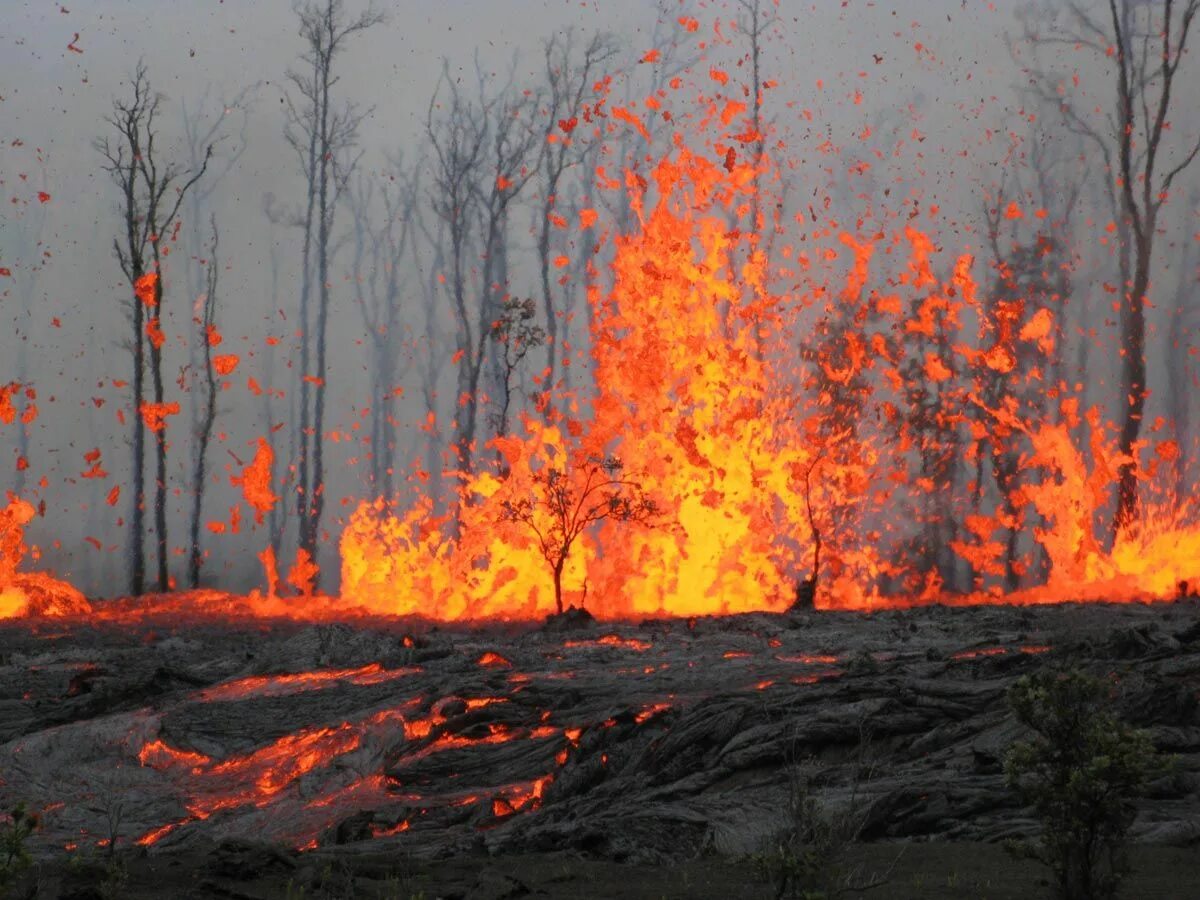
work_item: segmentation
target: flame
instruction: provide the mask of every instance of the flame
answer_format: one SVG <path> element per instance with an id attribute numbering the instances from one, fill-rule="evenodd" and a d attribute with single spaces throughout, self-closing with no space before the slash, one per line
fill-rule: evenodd
<path id="1" fill-rule="evenodd" d="M 373 611 L 443 618 L 527 618 L 553 611 L 552 573 L 533 535 L 503 514 L 514 499 L 537 494 L 540 471 L 580 469 L 582 460 L 614 455 L 663 514 L 649 529 L 605 519 L 580 536 L 563 567 L 564 594 L 601 617 L 686 616 L 784 608 L 808 565 L 819 532 L 823 554 L 819 606 L 866 610 L 920 602 L 995 603 L 1005 546 L 996 534 L 1013 526 L 1034 538 L 1015 567 L 1033 572 L 1038 555 L 1045 559 L 1045 581 L 1004 598 L 1019 603 L 1088 599 L 1171 599 L 1198 572 L 1200 525 L 1191 506 L 1146 500 L 1139 519 L 1106 550 L 1100 539 L 1119 458 L 1095 409 L 1072 426 L 1074 400 L 1060 395 L 1062 420 L 1026 421 L 1017 393 L 985 401 L 987 380 L 1003 375 L 1019 390 L 1040 390 L 1040 357 L 1055 349 L 1055 312 L 1017 300 L 980 316 L 986 328 L 981 351 L 942 339 L 961 330 L 967 312 L 982 310 L 972 255 L 960 254 L 944 282 L 936 273 L 934 240 L 910 223 L 890 241 L 910 248 L 907 269 L 896 282 L 909 296 L 864 296 L 883 231 L 871 238 L 838 233 L 852 263 L 837 294 L 813 286 L 801 296 L 774 296 L 765 256 L 728 223 L 752 186 L 753 170 L 690 150 L 681 143 L 654 170 L 652 179 L 626 178 L 638 227 L 615 240 L 612 290 L 605 296 L 592 284 L 591 352 L 597 389 L 586 417 L 574 398 L 538 417 L 526 416 L 518 433 L 492 442 L 500 463 L 463 481 L 457 534 L 427 499 L 395 512 L 383 498 L 361 504 L 341 538 L 343 594 Z M 913 357 L 939 400 L 934 420 L 944 432 L 971 433 L 965 449 L 944 450 L 971 459 L 990 428 L 977 426 L 982 409 L 997 437 L 1027 442 L 1019 475 L 994 506 L 964 517 L 966 530 L 950 544 L 980 586 L 971 593 L 953 593 L 938 572 L 905 557 L 903 509 L 921 526 L 935 521 L 926 501 L 951 488 L 910 467 L 916 450 L 928 451 L 929 439 L 901 417 L 915 375 L 903 360 Z M 787 341 L 821 308 L 830 319 L 878 322 L 838 333 L 814 358 L 832 392 L 797 400 L 798 386 L 815 381 L 793 367 Z M 875 407 L 887 425 L 835 421 Z"/>
<path id="2" fill-rule="evenodd" d="M 29 550 L 24 541 L 24 530 L 38 512 L 33 505 L 10 494 L 7 506 L 0 510 L 0 620 L 31 616 L 83 616 L 91 612 L 91 606 L 81 593 L 69 584 L 44 573 L 18 573 L 17 570 Z"/>
<path id="3" fill-rule="evenodd" d="M 510 431 L 481 447 L 473 472 L 413 472 L 413 502 L 380 496 L 360 501 L 341 534 L 341 598 L 314 596 L 317 562 L 299 549 L 285 581 L 300 598 L 281 598 L 274 549 L 262 552 L 268 595 L 252 594 L 235 613 L 235 599 L 198 591 L 152 601 L 167 611 L 322 619 L 361 615 L 417 615 L 439 620 L 535 619 L 556 610 L 556 594 L 606 620 L 783 610 L 808 591 L 819 608 L 868 610 L 937 602 L 949 604 L 1169 600 L 1195 588 L 1200 572 L 1200 509 L 1167 487 L 1168 473 L 1190 454 L 1173 439 L 1152 440 L 1123 457 L 1100 408 L 1081 410 L 1079 397 L 1049 373 L 1062 339 L 1064 297 L 1039 297 L 1001 264 L 990 287 L 969 247 L 943 249 L 930 231 L 936 206 L 894 224 L 867 215 L 850 225 L 809 209 L 793 229 L 756 211 L 784 204 L 768 194 L 777 162 L 754 159 L 747 146 L 767 139 L 748 122 L 747 103 L 727 96 L 730 73 L 712 65 L 702 89 L 700 115 L 668 116 L 669 92 L 592 115 L 584 123 L 650 143 L 660 119 L 676 129 L 670 149 L 648 151 L 621 177 L 598 167 L 597 191 L 624 191 L 630 227 L 620 231 L 592 199 L 577 219 L 594 250 L 587 268 L 587 359 L 563 346 L 563 364 L 589 363 L 593 387 L 575 392 L 535 375 L 541 394 Z M 553 521 L 548 484 L 577 499 L 599 460 L 637 497 L 646 516 L 598 515 L 557 550 L 546 538 Z M 0 567 L 0 617 L 88 611 L 83 598 L 30 602 L 37 575 L 19 575 Z M 260 526 L 275 504 L 271 443 L 260 436 L 255 457 L 234 479 Z M 1133 465 L 1143 498 L 1136 515 L 1113 536 L 1109 520 L 1119 469 Z M 140 406 L 147 428 L 160 432 L 181 407 L 175 402 Z M 153 271 L 136 280 L 135 297 L 154 309 L 161 285 Z M 14 384 L 0 388 L 0 423 L 16 419 Z M 1013 223 L 1045 215 L 1012 202 L 1002 216 Z M 450 501 L 426 488 L 440 473 L 454 480 Z M 211 531 L 239 532 L 238 506 Z M 12 500 L 0 536 L 23 527 Z M 215 356 L 218 374 L 232 375 L 238 356 Z M 552 138 L 566 140 L 581 122 L 564 118 Z M 595 643 L 644 651 L 637 643 L 611 636 Z M 105 609 L 112 618 L 136 615 L 128 602 Z M 98 454 L 84 477 L 103 477 Z M 1040 236 L 1037 253 L 1052 252 L 1053 240 Z M 990 467 L 999 473 L 986 491 L 982 473 Z M 629 499 L 610 493 L 611 513 Z M 571 227 L 565 216 L 553 211 L 555 227 Z M 460 403 L 487 405 L 483 394 Z"/>

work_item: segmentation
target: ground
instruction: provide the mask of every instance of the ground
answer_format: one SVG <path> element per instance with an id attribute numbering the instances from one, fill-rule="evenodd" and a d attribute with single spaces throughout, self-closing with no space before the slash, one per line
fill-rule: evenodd
<path id="1" fill-rule="evenodd" d="M 119 896 L 133 900 L 233 898 L 272 900 L 287 898 L 382 898 L 404 900 L 415 897 L 472 900 L 530 897 L 578 900 L 727 898 L 752 900 L 773 896 L 770 886 L 745 862 L 706 858 L 667 865 L 632 865 L 586 859 L 572 852 L 500 857 L 458 857 L 431 862 L 409 861 L 392 849 L 350 854 L 343 852 L 281 855 L 255 846 L 237 848 L 250 859 L 271 860 L 256 877 L 225 861 L 236 853 L 228 847 L 143 856 L 131 860 Z M 1026 863 L 1015 861 L 996 844 L 934 842 L 902 845 L 874 844 L 855 847 L 851 862 L 871 867 L 889 867 L 902 848 L 890 882 L 881 889 L 848 897 L 885 897 L 894 900 L 1028 900 L 1049 894 L 1044 873 Z M 1132 852 L 1133 871 L 1123 895 L 1140 900 L 1191 900 L 1200 881 L 1200 866 L 1195 849 L 1142 846 Z M 39 897 L 87 897 L 104 878 L 103 871 L 68 870 L 61 859 L 42 866 Z"/>
<path id="2" fill-rule="evenodd" d="M 892 872 L 875 897 L 1031 897 L 1048 894 L 1040 868 L 1008 858 L 999 842 L 1037 830 L 1003 783 L 1002 757 L 1018 733 L 1004 696 L 1015 677 L 1045 665 L 1079 665 L 1112 679 L 1116 708 L 1176 759 L 1170 773 L 1154 782 L 1139 809 L 1130 897 L 1192 898 L 1200 877 L 1200 602 L 1179 603 L 918 609 L 865 614 L 819 612 L 615 623 L 565 617 L 548 623 L 451 628 L 415 621 L 375 620 L 321 625 L 149 614 L 137 620 L 11 623 L 0 629 L 0 803 L 24 801 L 43 812 L 44 826 L 30 843 L 39 865 L 25 882 L 47 897 L 134 897 L 427 897 L 758 897 L 772 894 L 750 861 L 786 823 L 791 783 L 803 772 L 824 809 L 853 811 L 861 825 L 847 861 L 865 872 Z M 115 838 L 120 865 L 107 864 L 108 846 Z"/>

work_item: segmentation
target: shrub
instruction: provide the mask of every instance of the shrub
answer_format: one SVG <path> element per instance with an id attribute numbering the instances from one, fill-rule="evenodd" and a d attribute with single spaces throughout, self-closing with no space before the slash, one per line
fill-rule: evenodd
<path id="1" fill-rule="evenodd" d="M 39 822 L 36 814 L 27 812 L 24 804 L 18 804 L 10 813 L 10 821 L 0 827 L 0 892 L 5 891 L 12 882 L 30 865 L 32 860 L 25 846 L 26 839 L 37 829 Z"/>
<path id="2" fill-rule="evenodd" d="M 1016 843 L 1009 849 L 1042 862 L 1053 871 L 1058 895 L 1063 900 L 1101 900 L 1113 897 L 1127 866 L 1126 852 L 1127 834 L 1137 813 L 1134 802 L 1150 775 L 1160 766 L 1147 734 L 1124 723 L 1112 711 L 1109 685 L 1080 671 L 1045 670 L 1019 679 L 1010 691 L 1009 700 L 1019 722 L 1035 732 L 1029 740 L 1017 742 L 1008 752 L 1005 769 L 1009 783 L 1026 804 L 1031 804 L 1042 824 L 1040 841 Z"/>
<path id="3" fill-rule="evenodd" d="M 859 895 L 889 883 L 903 850 L 882 870 L 866 868 L 852 861 L 853 851 L 869 821 L 872 806 L 864 794 L 875 772 L 870 757 L 870 738 L 864 722 L 860 722 L 858 746 L 847 794 L 839 804 L 825 804 L 817 795 L 814 780 L 821 772 L 816 761 L 794 762 L 787 769 L 789 793 L 783 824 L 762 851 L 751 858 L 760 876 L 773 884 L 776 900 L 829 900 L 849 894 Z"/>

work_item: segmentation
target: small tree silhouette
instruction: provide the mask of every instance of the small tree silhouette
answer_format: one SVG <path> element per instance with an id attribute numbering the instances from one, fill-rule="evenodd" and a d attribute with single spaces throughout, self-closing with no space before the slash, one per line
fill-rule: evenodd
<path id="1" fill-rule="evenodd" d="M 546 332 L 535 320 L 536 312 L 533 298 L 509 298 L 504 301 L 501 314 L 492 324 L 489 336 L 503 348 L 499 361 L 501 388 L 501 409 L 493 415 L 493 424 L 499 437 L 505 436 L 508 430 L 511 404 L 514 391 L 514 376 L 530 350 L 543 345 L 546 340 Z"/>
<path id="2" fill-rule="evenodd" d="M 650 525 L 659 514 L 659 507 L 637 481 L 623 477 L 624 464 L 615 456 L 590 456 L 572 470 L 548 466 L 533 474 L 532 490 L 527 496 L 503 501 L 502 520 L 523 523 L 537 538 L 539 551 L 552 571 L 557 612 L 563 613 L 561 578 L 571 549 L 577 538 L 592 525 L 606 519 Z"/>

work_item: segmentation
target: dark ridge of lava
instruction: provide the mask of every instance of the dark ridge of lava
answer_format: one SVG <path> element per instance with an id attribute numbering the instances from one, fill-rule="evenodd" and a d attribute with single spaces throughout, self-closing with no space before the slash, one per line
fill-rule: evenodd
<path id="1" fill-rule="evenodd" d="M 42 810 L 45 824 L 30 844 L 39 857 L 107 840 L 106 808 L 124 802 L 118 844 L 140 843 L 156 854 L 231 839 L 265 840 L 297 848 L 394 846 L 421 860 L 481 851 L 507 855 L 573 850 L 595 858 L 627 862 L 679 861 L 709 850 L 732 857 L 754 852 L 780 823 L 794 765 L 813 773 L 825 802 L 845 802 L 855 787 L 862 737 L 874 775 L 856 788 L 869 809 L 864 840 L 996 841 L 1036 830 L 1004 785 L 1002 757 L 1018 733 L 1005 703 L 1013 680 L 1043 665 L 1070 661 L 1118 678 L 1121 712 L 1179 760 L 1170 777 L 1152 786 L 1133 831 L 1138 842 L 1190 845 L 1200 840 L 1200 603 L 934 608 L 864 614 L 807 612 L 625 623 L 574 621 L 570 628 L 497 625 L 417 628 L 394 623 L 316 625 L 230 621 L 136 628 L 78 627 L 48 638 L 14 624 L 0 628 L 0 804 L 23 800 Z"/>

